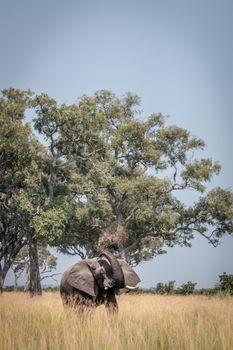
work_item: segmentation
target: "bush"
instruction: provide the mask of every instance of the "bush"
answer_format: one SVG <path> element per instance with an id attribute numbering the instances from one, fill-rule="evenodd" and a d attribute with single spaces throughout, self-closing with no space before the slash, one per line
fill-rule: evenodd
<path id="1" fill-rule="evenodd" d="M 193 293 L 196 285 L 198 284 L 190 281 L 189 281 L 185 283 L 184 283 L 177 289 L 177 293 L 180 294 L 184 295 L 188 295 Z"/>
<path id="2" fill-rule="evenodd" d="M 44 290 L 42 291 L 49 292 L 56 292 L 60 290 L 60 287 L 58 286 L 47 286 L 49 287 L 45 287 L 41 288 Z"/>
<path id="3" fill-rule="evenodd" d="M 157 283 L 155 290 L 156 293 L 159 294 L 174 294 L 175 292 L 175 280 L 173 281 L 168 281 L 168 283 L 163 283 L 161 282 Z"/>
<path id="4" fill-rule="evenodd" d="M 15 285 L 11 285 L 9 286 L 5 286 L 3 289 L 3 291 L 7 292 L 11 292 L 15 291 L 14 286 Z M 24 290 L 24 286 L 18 286 L 17 289 L 18 292 L 23 292 Z"/>
<path id="5" fill-rule="evenodd" d="M 233 275 L 231 274 L 226 274 L 226 272 L 225 272 L 221 275 L 219 275 L 219 282 L 217 288 L 225 294 L 233 295 Z"/>
<path id="6" fill-rule="evenodd" d="M 216 286 L 215 288 L 203 288 L 197 291 L 197 294 L 199 294 L 207 296 L 214 296 L 218 294 L 219 290 Z"/>

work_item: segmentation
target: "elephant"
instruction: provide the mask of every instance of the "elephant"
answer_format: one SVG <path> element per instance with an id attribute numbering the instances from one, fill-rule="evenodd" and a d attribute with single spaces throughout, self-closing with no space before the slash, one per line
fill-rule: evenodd
<path id="1" fill-rule="evenodd" d="M 93 310 L 99 305 L 104 304 L 107 309 L 110 313 L 114 313 L 118 311 L 118 304 L 116 298 L 116 294 L 120 294 L 136 288 L 138 283 L 140 282 L 140 278 L 124 259 L 118 259 L 109 250 L 103 250 L 98 257 L 82 260 L 68 268 L 63 274 L 60 285 L 60 291 L 62 300 L 64 306 L 70 306 L 81 312 Z"/>

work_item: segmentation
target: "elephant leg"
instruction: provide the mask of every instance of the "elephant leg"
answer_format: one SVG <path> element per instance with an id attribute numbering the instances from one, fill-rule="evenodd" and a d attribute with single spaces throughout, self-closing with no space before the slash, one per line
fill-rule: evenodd
<path id="1" fill-rule="evenodd" d="M 89 299 L 81 298 L 81 302 L 77 303 L 77 309 L 79 312 L 80 313 L 86 316 L 92 316 L 94 313 L 96 306 L 95 302 L 93 300 Z"/>
<path id="2" fill-rule="evenodd" d="M 117 302 L 114 288 L 110 290 L 109 290 L 106 296 L 105 305 L 108 312 L 108 313 L 113 314 L 118 312 L 118 306 Z"/>
<path id="3" fill-rule="evenodd" d="M 95 309 L 96 305 L 93 299 L 87 296 L 83 295 L 83 293 L 78 292 L 74 292 L 73 294 L 67 295 L 63 294 L 62 297 L 63 305 L 65 310 L 72 309 L 75 313 L 89 315 L 93 314 L 93 313 Z"/>

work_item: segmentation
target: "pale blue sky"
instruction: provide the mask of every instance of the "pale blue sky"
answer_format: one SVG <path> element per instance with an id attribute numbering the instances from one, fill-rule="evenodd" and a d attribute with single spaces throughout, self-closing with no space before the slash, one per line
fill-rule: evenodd
<path id="1" fill-rule="evenodd" d="M 214 179 L 210 188 L 214 186 L 233 187 L 232 173 L 233 129 L 233 95 L 233 2 L 229 0 L 156 0 L 152 1 L 124 0 L 113 1 L 77 0 L 56 1 L 48 0 L 0 0 L 0 40 L 1 44 L 0 67 L 0 88 L 13 87 L 25 89 L 30 88 L 37 93 L 45 92 L 62 102 L 74 102 L 82 93 L 91 94 L 100 88 L 109 89 L 120 95 L 128 91 L 136 93 L 141 97 L 145 117 L 154 112 L 160 112 L 171 116 L 169 122 L 189 129 L 192 134 L 203 138 L 208 146 L 204 154 L 222 163 L 222 173 Z M 177 280 L 178 284 L 190 279 L 197 282 L 199 288 L 214 285 L 218 275 L 224 271 L 233 274 L 233 238 L 226 237 L 220 247 L 215 249 L 202 238 L 197 238 L 193 243 L 193 248 L 178 248 L 169 249 L 167 254 L 142 265 L 137 268 L 142 280 L 141 287 L 149 287 L 160 281 Z M 59 257 L 58 271 L 62 272 L 75 258 Z M 195 197 L 190 193 L 185 195 L 187 202 Z"/>

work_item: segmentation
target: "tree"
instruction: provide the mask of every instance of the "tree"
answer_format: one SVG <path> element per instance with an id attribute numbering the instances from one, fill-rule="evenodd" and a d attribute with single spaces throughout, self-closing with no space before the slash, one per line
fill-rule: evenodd
<path id="1" fill-rule="evenodd" d="M 228 274 L 225 272 L 221 275 L 219 275 L 218 289 L 222 291 L 227 294 L 233 295 L 233 276 L 232 274 Z"/>
<path id="2" fill-rule="evenodd" d="M 82 258 L 94 255 L 104 241 L 108 247 L 116 249 L 132 266 L 164 252 L 165 246 L 183 245 L 190 246 L 195 234 L 200 234 L 212 244 L 217 245 L 222 235 L 226 233 L 233 234 L 233 195 L 230 190 L 219 188 L 206 192 L 205 184 L 211 180 L 212 176 L 219 173 L 220 165 L 209 158 L 196 159 L 193 155 L 195 151 L 204 150 L 204 140 L 191 136 L 187 130 L 174 126 L 166 126 L 166 118 L 161 114 L 153 114 L 146 119 L 141 117 L 139 97 L 129 93 L 119 99 L 109 91 L 102 90 L 90 97 L 85 95 L 79 99 L 78 103 L 70 106 L 59 105 L 47 96 L 37 96 L 34 103 L 36 109 L 35 128 L 49 140 L 50 155 L 53 166 L 53 182 L 59 185 L 60 181 L 59 176 L 64 179 L 65 187 L 64 195 L 54 202 L 49 211 L 44 212 L 43 221 L 38 217 L 36 222 L 37 232 L 45 236 L 48 231 L 55 233 L 50 242 L 66 253 L 79 254 Z M 197 202 L 190 207 L 178 199 L 178 192 L 191 190 L 201 194 Z"/>
<path id="3" fill-rule="evenodd" d="M 161 282 L 157 283 L 156 287 L 155 289 L 156 293 L 161 294 L 174 294 L 175 292 L 175 281 L 168 281 L 168 283 L 163 283 Z"/>
<path id="4" fill-rule="evenodd" d="M 1 215 L 0 240 L 0 258 L 1 263 L 0 268 L 0 289 L 1 291 L 6 274 L 10 267 L 12 262 L 22 247 L 25 243 L 26 229 L 26 219 L 21 211 L 19 212 L 16 204 L 18 197 L 22 192 L 24 187 L 27 175 L 26 174 L 31 161 L 31 157 L 29 137 L 30 131 L 28 125 L 23 125 L 22 121 L 29 97 L 29 92 L 22 92 L 18 90 L 11 89 L 3 91 L 3 96 L 0 101 L 0 138 L 1 142 L 0 165 L 0 192 L 1 204 L 0 211 Z"/>
<path id="5" fill-rule="evenodd" d="M 30 105 L 31 91 L 23 91 L 12 89 L 3 90 L 0 102 L 0 290 L 2 293 L 4 280 L 9 269 L 16 258 L 20 250 L 27 244 L 29 244 L 31 251 L 35 250 L 36 240 L 36 234 L 32 224 L 32 218 L 39 215 L 41 206 L 46 202 L 46 193 L 44 183 L 43 165 L 45 154 L 45 149 L 33 135 L 29 124 L 24 122 L 25 112 Z M 33 263 L 37 261 L 34 253 Z"/>
<path id="6" fill-rule="evenodd" d="M 179 294 L 188 295 L 193 293 L 196 285 L 198 284 L 190 281 L 187 281 L 189 282 L 184 283 L 177 289 L 177 293 Z"/>
<path id="7" fill-rule="evenodd" d="M 26 278 L 25 287 L 25 291 L 30 290 L 30 265 L 29 250 L 29 246 L 27 245 L 21 249 L 13 263 L 11 267 L 14 273 L 15 279 L 14 289 L 16 292 L 18 285 L 18 280 L 24 272 Z M 39 244 L 37 245 L 38 253 L 38 261 L 40 276 L 40 282 L 47 278 L 52 278 L 57 275 L 60 273 L 54 273 L 53 270 L 55 270 L 57 265 L 57 259 L 49 250 L 45 245 Z"/>

